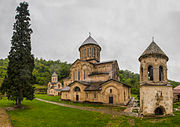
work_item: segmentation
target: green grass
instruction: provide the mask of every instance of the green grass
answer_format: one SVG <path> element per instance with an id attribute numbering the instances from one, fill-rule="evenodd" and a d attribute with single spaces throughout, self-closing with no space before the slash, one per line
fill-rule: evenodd
<path id="1" fill-rule="evenodd" d="M 33 86 L 36 88 L 47 88 L 47 85 L 43 85 L 35 84 Z"/>
<path id="2" fill-rule="evenodd" d="M 108 127 L 132 127 L 130 126 L 137 127 L 179 127 L 180 125 L 180 111 L 174 112 L 175 116 L 171 116 L 162 118 L 139 118 L 127 116 L 123 116 L 119 117 L 115 116 L 114 117 L 110 115 L 93 112 L 69 108 L 51 104 L 35 100 L 31 101 L 24 100 L 22 104 L 26 107 L 25 109 L 21 109 L 12 111 L 8 111 L 11 120 L 14 127 Z M 14 102 L 10 101 L 9 101 L 5 98 L 2 99 L 4 100 L 0 100 L 0 107 L 5 107 L 12 106 Z M 52 101 L 55 100 L 59 100 L 55 97 L 53 97 Z"/>
<path id="3" fill-rule="evenodd" d="M 137 94 L 131 94 L 131 97 L 135 97 L 135 99 L 139 99 L 137 98 Z"/>
<path id="4" fill-rule="evenodd" d="M 49 96 L 45 94 L 36 94 L 35 97 L 42 99 L 51 101 L 56 102 L 67 104 L 79 106 L 87 107 L 102 108 L 104 107 L 109 108 L 113 108 L 114 110 L 121 111 L 125 109 L 125 107 L 115 106 L 110 106 L 101 104 L 89 103 L 81 103 L 68 101 L 64 101 L 60 100 L 60 96 Z"/>

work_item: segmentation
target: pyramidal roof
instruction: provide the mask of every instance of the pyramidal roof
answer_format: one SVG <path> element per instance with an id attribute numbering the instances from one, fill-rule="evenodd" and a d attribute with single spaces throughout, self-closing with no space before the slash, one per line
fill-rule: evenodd
<path id="1" fill-rule="evenodd" d="M 52 75 L 54 77 L 58 75 L 54 72 Z"/>
<path id="2" fill-rule="evenodd" d="M 147 48 L 140 57 L 139 60 L 143 57 L 146 57 L 150 55 L 159 55 L 165 57 L 168 61 L 168 57 L 167 56 L 155 42 L 153 41 Z"/>
<path id="3" fill-rule="evenodd" d="M 91 35 L 89 35 L 89 37 L 84 41 L 80 47 L 85 46 L 83 45 L 93 44 L 99 46 L 101 48 L 97 42 L 91 37 Z"/>

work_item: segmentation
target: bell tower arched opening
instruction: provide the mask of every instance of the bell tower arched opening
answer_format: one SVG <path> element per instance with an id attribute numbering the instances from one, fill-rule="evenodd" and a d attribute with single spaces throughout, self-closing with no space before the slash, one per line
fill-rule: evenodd
<path id="1" fill-rule="evenodd" d="M 153 80 L 153 68 L 150 64 L 148 67 L 148 80 L 154 81 Z"/>
<path id="2" fill-rule="evenodd" d="M 165 109 L 161 106 L 159 107 L 157 107 L 154 112 L 156 116 L 157 115 L 164 115 L 165 111 Z"/>
<path id="3" fill-rule="evenodd" d="M 164 80 L 163 77 L 164 79 L 163 74 L 163 67 L 161 65 L 159 68 L 159 81 L 163 81 Z"/>

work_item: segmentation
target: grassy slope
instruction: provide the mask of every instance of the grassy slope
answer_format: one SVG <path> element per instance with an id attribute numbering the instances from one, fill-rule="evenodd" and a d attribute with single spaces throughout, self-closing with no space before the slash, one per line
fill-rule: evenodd
<path id="1" fill-rule="evenodd" d="M 15 127 L 57 127 L 59 126 L 64 127 L 62 126 L 69 127 L 67 126 L 76 127 L 89 127 L 87 126 L 93 127 L 91 126 L 96 127 L 100 126 L 101 127 L 106 126 L 119 127 L 117 126 L 123 127 L 127 127 L 131 126 L 138 127 L 179 127 L 180 123 L 180 112 L 175 112 L 175 116 L 168 117 L 162 118 L 150 118 L 152 119 L 145 118 L 141 119 L 139 118 L 123 116 L 121 117 L 113 117 L 109 115 L 93 112 L 85 111 L 63 107 L 38 101 L 37 100 L 29 101 L 25 101 L 27 100 L 23 101 L 23 105 L 27 107 L 28 108 L 23 110 L 9 111 L 8 113 L 11 119 L 14 126 Z M 13 103 L 4 98 L 2 99 L 4 100 L 0 100 L 0 107 L 3 107 L 12 106 Z M 56 100 L 56 98 L 52 97 L 51 101 Z"/>
<path id="2" fill-rule="evenodd" d="M 27 109 L 21 110 L 9 111 L 8 113 L 11 119 L 14 126 L 15 127 L 57 127 L 59 126 L 82 127 L 80 126 L 85 127 L 100 126 L 105 126 L 109 120 L 110 116 L 108 115 L 103 115 L 99 113 L 94 112 L 84 111 L 81 110 L 68 108 L 55 105 L 42 102 L 36 100 L 30 101 L 25 101 L 27 100 L 23 101 L 23 105 L 27 107 Z M 12 102 L 8 101 L 5 99 L 1 100 L 0 101 L 0 107 L 12 106 Z"/>

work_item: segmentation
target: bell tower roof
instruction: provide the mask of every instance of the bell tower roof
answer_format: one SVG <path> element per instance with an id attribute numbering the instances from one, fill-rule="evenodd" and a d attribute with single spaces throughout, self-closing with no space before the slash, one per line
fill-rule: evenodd
<path id="1" fill-rule="evenodd" d="M 52 77 L 56 77 L 58 75 L 54 72 L 52 75 Z"/>
<path id="2" fill-rule="evenodd" d="M 91 34 L 89 34 L 89 36 L 82 44 L 79 48 L 79 50 L 82 46 L 91 44 L 96 45 L 99 47 L 100 47 L 101 50 L 101 48 L 97 42 L 91 37 Z"/>
<path id="3" fill-rule="evenodd" d="M 161 49 L 154 41 L 154 38 L 151 43 L 139 58 L 139 60 L 140 60 L 145 57 L 152 55 L 156 55 L 164 57 L 168 60 L 169 58 L 168 57 Z"/>

